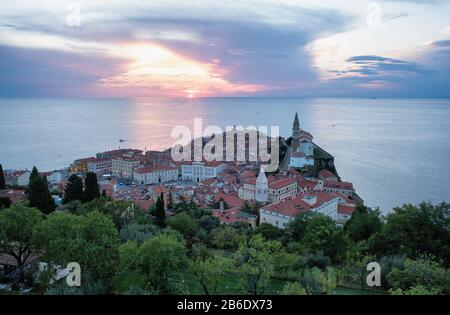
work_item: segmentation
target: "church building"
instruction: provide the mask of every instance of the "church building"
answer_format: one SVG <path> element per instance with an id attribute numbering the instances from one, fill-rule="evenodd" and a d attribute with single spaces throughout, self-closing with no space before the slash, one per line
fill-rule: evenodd
<path id="1" fill-rule="evenodd" d="M 313 137 L 310 133 L 306 131 L 301 129 L 299 123 L 298 114 L 296 113 L 294 119 L 292 137 L 291 150 L 289 163 L 289 167 L 300 168 L 310 165 L 314 165 L 314 145 L 312 141 Z"/>

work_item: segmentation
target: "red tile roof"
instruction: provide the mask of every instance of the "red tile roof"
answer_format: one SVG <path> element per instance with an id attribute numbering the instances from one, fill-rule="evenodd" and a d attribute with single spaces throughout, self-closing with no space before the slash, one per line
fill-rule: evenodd
<path id="1" fill-rule="evenodd" d="M 276 203 L 274 203 L 263 207 L 262 209 L 269 211 L 278 213 L 289 216 L 295 216 L 303 212 L 311 210 L 311 206 L 300 198 L 288 198 Z"/>
<path id="2" fill-rule="evenodd" d="M 326 169 L 322 169 L 319 173 L 319 177 L 323 179 L 325 179 L 331 177 L 335 177 L 337 176 L 330 171 Z"/>
<path id="3" fill-rule="evenodd" d="M 214 200 L 216 201 L 220 201 L 220 199 L 224 199 L 222 200 L 231 207 L 241 207 L 244 203 L 245 201 L 241 199 L 240 199 L 236 196 L 229 194 L 220 193 L 214 195 Z"/>
<path id="4" fill-rule="evenodd" d="M 155 166 L 139 167 L 134 170 L 136 173 L 141 174 L 156 172 L 173 170 L 177 170 L 177 168 L 175 167 L 163 165 L 157 165 Z"/>
<path id="5" fill-rule="evenodd" d="M 334 182 L 326 181 L 323 183 L 323 187 L 326 188 L 330 188 L 346 190 L 353 190 L 353 184 L 349 182 Z"/>
<path id="6" fill-rule="evenodd" d="M 269 188 L 274 189 L 279 189 L 296 183 L 296 180 L 295 180 L 291 178 L 285 178 L 269 183 Z"/>
<path id="7" fill-rule="evenodd" d="M 338 213 L 343 214 L 351 214 L 355 211 L 355 207 L 348 206 L 344 205 L 338 205 L 337 210 Z"/>

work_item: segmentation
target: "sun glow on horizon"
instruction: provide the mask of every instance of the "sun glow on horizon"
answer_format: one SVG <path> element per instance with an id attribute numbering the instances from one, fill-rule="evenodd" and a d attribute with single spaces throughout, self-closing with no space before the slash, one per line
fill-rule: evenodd
<path id="1" fill-rule="evenodd" d="M 198 96 L 209 96 L 217 93 L 250 92 L 261 90 L 264 87 L 244 84 L 235 84 L 231 83 L 225 79 L 226 71 L 213 62 L 209 63 L 203 63 L 186 57 L 165 47 L 150 43 L 131 43 L 117 48 L 113 53 L 116 55 L 131 60 L 126 65 L 124 72 L 101 80 L 102 84 L 108 87 L 125 88 L 139 88 L 158 89 L 174 96 L 186 96 L 191 99 Z"/>

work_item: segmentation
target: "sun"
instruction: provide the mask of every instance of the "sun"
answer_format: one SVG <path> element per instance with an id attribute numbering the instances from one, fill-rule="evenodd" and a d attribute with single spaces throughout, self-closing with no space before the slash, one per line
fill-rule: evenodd
<path id="1" fill-rule="evenodd" d="M 187 96 L 187 98 L 191 99 L 195 98 L 196 92 L 198 91 L 190 89 L 185 91 Z"/>

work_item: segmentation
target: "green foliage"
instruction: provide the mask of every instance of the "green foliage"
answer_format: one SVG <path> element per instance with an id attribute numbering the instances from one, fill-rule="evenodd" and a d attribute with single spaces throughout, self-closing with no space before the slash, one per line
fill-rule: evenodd
<path id="1" fill-rule="evenodd" d="M 186 261 L 186 250 L 185 243 L 170 235 L 165 234 L 161 234 L 153 238 L 145 241 L 139 248 L 139 269 L 145 276 L 147 280 L 147 288 L 155 291 L 161 294 L 171 294 L 176 293 L 179 289 L 177 282 L 176 275 L 184 268 Z"/>
<path id="2" fill-rule="evenodd" d="M 96 173 L 89 172 L 86 174 L 85 185 L 85 189 L 83 195 L 83 200 L 84 202 L 88 202 L 100 197 L 99 187 Z"/>
<path id="3" fill-rule="evenodd" d="M 54 213 L 48 216 L 47 220 L 43 221 L 36 227 L 35 238 L 37 244 L 44 254 L 44 259 L 52 265 L 65 265 L 69 262 L 78 262 L 82 268 L 82 272 L 89 272 L 92 278 L 106 286 L 110 285 L 112 277 L 114 274 L 118 259 L 118 234 L 110 218 L 98 212 L 93 212 L 83 216 L 78 216 L 66 213 Z"/>
<path id="4" fill-rule="evenodd" d="M 404 266 L 405 256 L 399 255 L 394 255 L 390 256 L 383 256 L 379 261 L 381 269 L 381 283 L 384 288 L 388 285 L 387 276 L 392 270 L 396 268 L 396 269 L 403 270 Z"/>
<path id="5" fill-rule="evenodd" d="M 55 210 L 56 206 L 52 197 L 49 190 L 47 178 L 40 176 L 35 166 L 32 172 L 30 178 L 29 184 L 27 188 L 27 197 L 29 201 L 29 206 L 34 207 L 38 209 L 45 214 L 49 214 Z"/>
<path id="6" fill-rule="evenodd" d="M 198 223 L 190 216 L 186 213 L 181 213 L 172 217 L 167 220 L 167 225 L 171 228 L 178 231 L 179 232 L 187 239 L 191 240 L 195 235 L 198 229 Z"/>
<path id="7" fill-rule="evenodd" d="M 366 270 L 368 263 L 373 262 L 371 261 L 376 261 L 375 257 L 368 255 L 364 255 L 360 253 L 358 255 L 350 256 L 342 267 L 342 281 L 348 284 L 354 284 L 359 285 L 361 290 L 366 289 L 366 284 L 367 270 Z"/>
<path id="8" fill-rule="evenodd" d="M 209 233 L 214 229 L 218 227 L 220 224 L 217 218 L 213 217 L 209 214 L 208 215 L 204 215 L 200 218 L 199 222 L 199 226 Z"/>
<path id="9" fill-rule="evenodd" d="M 283 232 L 284 231 L 275 226 L 267 223 L 261 223 L 255 230 L 255 234 L 260 234 L 266 239 L 270 240 L 274 240 L 278 239 L 282 236 Z"/>
<path id="10" fill-rule="evenodd" d="M 37 168 L 35 167 L 37 166 L 33 166 L 32 170 L 30 174 L 29 181 L 30 182 L 36 178 L 40 176 Z"/>
<path id="11" fill-rule="evenodd" d="M 66 186 L 63 201 L 64 205 L 75 200 L 83 201 L 83 186 L 82 179 L 78 176 L 76 174 L 72 174 L 69 178 Z"/>
<path id="12" fill-rule="evenodd" d="M 324 255 L 328 256 L 333 262 L 337 262 L 346 251 L 347 243 L 342 228 L 338 226 L 336 222 L 328 216 L 319 214 L 307 217 L 303 224 L 304 225 L 303 236 L 300 242 L 301 248 L 303 252 L 312 252 L 323 251 Z"/>
<path id="13" fill-rule="evenodd" d="M 58 208 L 58 210 L 75 214 L 77 214 L 77 211 L 81 204 L 81 201 L 77 200 L 76 200 L 60 205 Z"/>
<path id="14" fill-rule="evenodd" d="M 0 210 L 3 209 L 9 208 L 11 204 L 11 201 L 9 197 L 0 197 Z"/>
<path id="15" fill-rule="evenodd" d="M 28 207 L 21 203 L 14 203 L 10 208 L 0 211 L 0 253 L 6 253 L 12 256 L 17 262 L 18 266 L 22 266 L 30 256 L 36 253 L 35 243 L 33 241 L 33 235 L 35 227 L 43 220 L 41 212 L 35 208 Z"/>
<path id="16" fill-rule="evenodd" d="M 387 275 L 387 279 L 390 286 L 395 289 L 399 288 L 405 291 L 420 285 L 431 291 L 439 291 L 439 293 L 450 294 L 450 270 L 446 270 L 440 263 L 433 260 L 429 257 L 423 257 L 416 260 L 413 260 L 408 258 L 404 261 L 404 265 L 403 269 L 395 268 Z"/>
<path id="17" fill-rule="evenodd" d="M 440 294 L 441 290 L 433 288 L 428 288 L 422 285 L 418 285 L 405 290 L 400 289 L 402 288 L 390 289 L 388 294 L 393 295 L 436 295 Z"/>
<path id="18" fill-rule="evenodd" d="M 211 233 L 212 245 L 219 249 L 223 249 L 234 250 L 238 247 L 241 242 L 245 240 L 245 235 L 236 232 L 236 230 L 230 227 L 226 226 L 222 226 L 214 229 Z"/>
<path id="19" fill-rule="evenodd" d="M 322 270 L 324 270 L 331 265 L 331 261 L 329 257 L 325 256 L 322 251 L 318 251 L 314 253 L 310 253 L 306 252 L 302 254 L 304 255 L 298 256 L 295 266 L 296 269 L 307 269 L 311 268 L 316 267 Z"/>
<path id="20" fill-rule="evenodd" d="M 275 266 L 275 257 L 281 250 L 282 244 L 277 241 L 267 241 L 260 235 L 256 235 L 250 239 L 247 243 L 242 242 L 235 254 L 235 258 L 238 266 L 237 271 L 241 285 L 249 294 L 258 295 L 263 294 L 274 272 Z"/>
<path id="21" fill-rule="evenodd" d="M 0 189 L 5 189 L 6 185 L 5 184 L 5 180 L 3 168 L 1 163 L 0 165 Z"/>
<path id="22" fill-rule="evenodd" d="M 326 271 L 322 271 L 318 268 L 315 267 L 310 269 L 306 269 L 299 273 L 293 274 L 293 277 L 296 278 L 299 283 L 303 288 L 307 295 L 334 294 L 335 293 L 337 276 L 335 270 L 329 266 Z"/>
<path id="23" fill-rule="evenodd" d="M 216 254 L 211 257 L 204 259 L 197 259 L 191 262 L 190 266 L 190 270 L 198 281 L 204 292 L 206 295 L 216 294 L 219 286 L 224 280 L 225 276 L 229 273 L 232 268 L 233 263 L 231 259 Z"/>
<path id="24" fill-rule="evenodd" d="M 160 227 L 162 227 L 162 228 L 166 226 L 165 219 L 166 218 L 164 206 L 164 200 L 159 196 L 157 199 L 155 211 L 155 224 Z"/>
<path id="25" fill-rule="evenodd" d="M 300 283 L 296 282 L 287 282 L 280 294 L 283 295 L 307 295 L 306 290 L 302 287 Z"/>
<path id="26" fill-rule="evenodd" d="M 345 223 L 344 229 L 349 238 L 356 242 L 362 240 L 366 240 L 375 233 L 380 231 L 382 227 L 382 222 L 380 218 L 380 214 L 378 210 L 373 210 L 362 205 L 357 205 L 356 210 L 353 214 L 351 218 Z"/>
<path id="27" fill-rule="evenodd" d="M 287 238 L 287 242 L 297 242 L 301 241 L 304 236 L 307 225 L 307 222 L 313 217 L 317 215 L 316 213 L 312 212 L 303 212 L 295 217 L 293 221 L 290 222 L 286 230 L 285 234 Z"/>
<path id="28" fill-rule="evenodd" d="M 118 248 L 119 259 L 120 263 L 119 268 L 121 271 L 126 270 L 135 270 L 138 268 L 139 264 L 139 254 L 138 243 L 134 241 L 128 241 L 125 243 L 120 245 Z"/>
<path id="29" fill-rule="evenodd" d="M 83 273 L 82 276 L 81 287 L 70 287 L 66 285 L 65 279 L 60 280 L 54 284 L 50 285 L 44 292 L 45 295 L 103 295 L 108 293 L 108 288 L 104 285 L 98 282 L 94 279 L 87 273 Z"/>
<path id="30" fill-rule="evenodd" d="M 126 225 L 132 222 L 140 215 L 140 211 L 135 207 L 134 203 L 130 202 L 131 201 L 119 200 L 109 201 L 100 197 L 89 202 L 79 205 L 75 208 L 70 211 L 73 213 L 79 215 L 84 215 L 96 211 L 104 214 L 110 217 L 116 227 L 119 231 Z"/>
<path id="31" fill-rule="evenodd" d="M 142 243 L 146 240 L 155 236 L 159 234 L 159 228 L 152 224 L 143 224 L 131 223 L 124 226 L 120 231 L 120 237 L 122 241 L 130 241 L 128 240 L 139 242 L 137 243 Z"/>
<path id="32" fill-rule="evenodd" d="M 389 255 L 396 254 L 405 255 L 410 258 L 416 258 L 423 254 L 430 254 L 443 260 L 446 266 L 450 265 L 450 203 L 442 203 L 435 205 L 423 202 L 417 206 L 409 205 L 405 205 L 399 208 L 395 208 L 393 212 L 387 215 L 386 222 L 381 232 L 376 234 L 374 238 L 371 250 L 379 255 Z"/>

